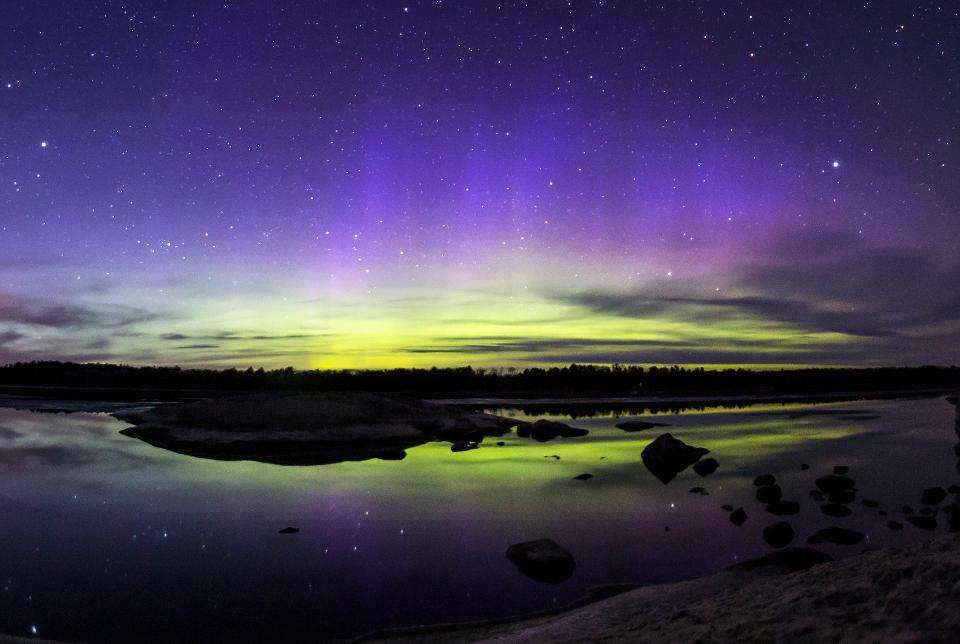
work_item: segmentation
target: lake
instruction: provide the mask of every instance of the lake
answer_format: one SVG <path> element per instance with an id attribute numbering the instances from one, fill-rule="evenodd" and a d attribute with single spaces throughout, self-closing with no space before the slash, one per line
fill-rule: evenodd
<path id="1" fill-rule="evenodd" d="M 800 546 L 814 530 L 834 524 L 865 532 L 865 541 L 856 547 L 822 547 L 835 556 L 854 554 L 867 547 L 909 543 L 931 536 L 903 521 L 903 504 L 919 508 L 922 488 L 957 483 L 955 408 L 942 398 L 927 398 L 690 409 L 619 416 L 595 407 L 585 416 L 507 408 L 488 410 L 525 419 L 550 418 L 589 430 L 589 436 L 540 443 L 511 434 L 485 440 L 479 449 L 452 454 L 449 443 L 429 443 L 409 450 L 402 461 L 371 461 L 304 467 L 207 460 L 171 453 L 117 433 L 128 425 L 99 413 L 46 413 L 0 408 L 0 633 L 81 641 L 261 639 L 308 634 L 350 636 L 385 627 L 503 617 L 560 606 L 582 597 L 592 587 L 621 582 L 648 584 L 700 576 L 770 551 L 760 536 L 763 527 L 784 518 L 793 524 Z M 646 469 L 639 456 L 644 446 L 663 431 L 710 451 L 721 467 L 707 478 L 687 470 L 665 486 Z M 573 577 L 561 584 L 543 584 L 525 577 L 504 556 L 510 543 L 550 537 L 572 552 L 577 562 Z M 837 465 L 848 465 L 859 490 L 850 518 L 826 517 L 808 495 L 814 480 Z M 798 516 L 773 517 L 754 498 L 754 476 L 775 473 L 787 499 L 801 502 Z M 630 434 L 613 426 L 628 417 L 670 424 Z M 741 527 L 733 526 L 721 504 L 745 508 L 749 520 Z M 878 499 L 888 518 L 859 504 L 861 498 Z M 891 518 L 906 524 L 899 532 L 885 526 Z M 299 534 L 277 534 L 286 525 L 300 528 Z M 690 494 L 694 486 L 704 486 L 710 495 Z M 595 476 L 584 482 L 572 478 L 585 472 Z"/>

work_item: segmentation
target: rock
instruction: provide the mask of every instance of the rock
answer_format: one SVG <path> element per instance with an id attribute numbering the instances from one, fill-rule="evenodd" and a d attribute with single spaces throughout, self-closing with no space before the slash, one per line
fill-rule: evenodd
<path id="1" fill-rule="evenodd" d="M 734 509 L 732 505 L 726 504 L 724 505 L 722 505 L 721 508 L 722 509 L 729 512 L 730 511 L 731 511 Z"/>
<path id="2" fill-rule="evenodd" d="M 911 506 L 905 505 L 902 507 L 902 511 L 905 515 L 909 515 L 914 513 L 914 509 Z"/>
<path id="3" fill-rule="evenodd" d="M 559 583 L 570 578 L 575 568 L 575 562 L 571 553 L 550 539 L 542 539 L 511 545 L 506 552 L 506 557 L 524 574 L 534 580 L 546 583 Z"/>
<path id="4" fill-rule="evenodd" d="M 707 449 L 691 446 L 674 437 L 666 432 L 658 437 L 644 448 L 641 454 L 642 459 L 647 469 L 666 485 L 682 471 L 699 460 L 703 456 L 710 452 Z"/>
<path id="5" fill-rule="evenodd" d="M 585 474 L 581 474 L 574 477 L 572 478 L 575 480 L 585 481 L 593 478 L 593 475 L 588 473 L 583 473 Z"/>
<path id="6" fill-rule="evenodd" d="M 805 471 L 810 469 L 810 465 L 805 463 L 800 466 L 801 471 Z"/>
<path id="7" fill-rule="evenodd" d="M 950 485 L 947 490 L 949 494 L 960 494 L 960 485 Z"/>
<path id="8" fill-rule="evenodd" d="M 833 473 L 836 475 L 846 475 L 849 471 L 849 466 L 842 465 L 838 465 L 833 467 Z"/>
<path id="9" fill-rule="evenodd" d="M 818 489 L 827 494 L 835 492 L 854 488 L 855 484 L 853 480 L 845 476 L 837 475 L 829 475 L 816 479 L 815 483 Z"/>
<path id="10" fill-rule="evenodd" d="M 809 492 L 809 496 L 816 501 L 820 502 L 824 501 L 826 497 L 821 491 L 817 490 L 812 490 Z"/>
<path id="11" fill-rule="evenodd" d="M 771 474 L 764 474 L 756 477 L 753 482 L 753 485 L 758 487 L 774 485 L 776 481 L 775 477 Z"/>
<path id="12" fill-rule="evenodd" d="M 920 515 L 929 516 L 935 515 L 937 509 L 929 507 L 924 507 L 919 510 Z"/>
<path id="13" fill-rule="evenodd" d="M 863 533 L 838 527 L 832 526 L 818 531 L 808 538 L 807 542 L 811 544 L 830 543 L 838 545 L 855 545 L 861 542 L 864 537 Z"/>
<path id="14" fill-rule="evenodd" d="M 500 447 L 506 446 L 504 445 L 507 444 L 503 441 L 499 441 L 495 444 Z"/>
<path id="15" fill-rule="evenodd" d="M 816 565 L 833 561 L 832 557 L 816 549 L 791 547 L 769 553 L 761 557 L 730 566 L 727 570 L 734 571 L 738 570 L 751 571 L 766 567 L 778 568 L 787 573 L 806 570 Z"/>
<path id="16" fill-rule="evenodd" d="M 704 459 L 703 459 L 694 464 L 693 469 L 699 475 L 703 477 L 707 476 L 715 472 L 718 468 L 719 464 L 716 459 L 709 457 Z"/>
<path id="17" fill-rule="evenodd" d="M 821 510 L 825 515 L 839 518 L 848 516 L 853 512 L 847 506 L 834 503 L 828 503 L 821 506 Z"/>
<path id="18" fill-rule="evenodd" d="M 789 544 L 795 537 L 795 533 L 792 527 L 788 522 L 780 521 L 764 528 L 762 533 L 764 541 L 771 546 L 775 548 L 782 548 Z"/>
<path id="19" fill-rule="evenodd" d="M 699 486 L 693 488 L 689 490 L 690 493 L 695 494 L 703 495 L 707 495 L 710 493 L 705 490 L 705 488 Z"/>
<path id="20" fill-rule="evenodd" d="M 779 485 L 767 485 L 758 488 L 756 492 L 756 498 L 760 503 L 769 504 L 778 501 L 782 498 L 782 491 Z"/>
<path id="21" fill-rule="evenodd" d="M 862 499 L 862 505 L 869 508 L 875 508 L 879 507 L 879 502 L 874 500 L 868 499 Z"/>
<path id="22" fill-rule="evenodd" d="M 887 527 L 892 530 L 902 530 L 904 526 L 901 522 L 891 520 L 887 522 Z"/>
<path id="23" fill-rule="evenodd" d="M 616 424 L 615 427 L 627 432 L 633 432 L 642 431 L 663 426 L 670 426 L 665 423 L 650 422 L 646 421 L 633 420 L 631 421 L 624 421 Z"/>
<path id="24" fill-rule="evenodd" d="M 735 525 L 739 527 L 744 524 L 748 517 L 742 506 L 733 511 L 730 515 L 730 521 Z"/>
<path id="25" fill-rule="evenodd" d="M 851 489 L 839 490 L 832 492 L 828 495 L 828 500 L 832 503 L 847 504 L 854 501 L 856 495 L 855 491 Z"/>
<path id="26" fill-rule="evenodd" d="M 935 530 L 937 526 L 937 522 L 935 518 L 930 516 L 909 516 L 906 520 L 919 529 L 930 531 Z"/>
<path id="27" fill-rule="evenodd" d="M 279 529 L 279 534 L 294 534 L 299 533 L 300 529 L 295 527 L 286 527 L 280 530 Z"/>
<path id="28" fill-rule="evenodd" d="M 888 516 L 888 512 L 884 510 L 879 510 L 878 513 L 879 516 L 884 517 Z"/>
<path id="29" fill-rule="evenodd" d="M 586 430 L 572 427 L 563 423 L 541 419 L 527 425 L 522 425 L 517 428 L 517 435 L 521 437 L 530 437 L 539 442 L 545 442 L 555 439 L 559 437 L 568 438 L 584 436 L 590 433 Z"/>
<path id="30" fill-rule="evenodd" d="M 771 503 L 766 506 L 766 511 L 774 515 L 782 516 L 783 515 L 794 515 L 799 513 L 799 509 L 800 507 L 798 502 L 785 500 L 778 500 L 778 501 Z"/>
<path id="31" fill-rule="evenodd" d="M 921 503 L 925 505 L 938 505 L 947 497 L 947 491 L 941 487 L 933 487 L 922 490 Z"/>
<path id="32" fill-rule="evenodd" d="M 475 441 L 469 440 L 455 441 L 451 446 L 451 452 L 455 453 L 477 449 L 479 447 L 479 443 Z"/>

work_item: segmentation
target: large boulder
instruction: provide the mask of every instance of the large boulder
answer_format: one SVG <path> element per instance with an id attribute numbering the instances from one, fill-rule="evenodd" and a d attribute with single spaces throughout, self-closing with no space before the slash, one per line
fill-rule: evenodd
<path id="1" fill-rule="evenodd" d="M 710 450 L 689 445 L 667 433 L 658 437 L 643 449 L 641 457 L 647 469 L 666 485 L 681 472 L 698 461 Z"/>
<path id="2" fill-rule="evenodd" d="M 542 539 L 511 545 L 506 552 L 506 556 L 522 573 L 535 580 L 546 583 L 560 583 L 570 578 L 575 568 L 575 562 L 570 552 L 550 539 Z"/>

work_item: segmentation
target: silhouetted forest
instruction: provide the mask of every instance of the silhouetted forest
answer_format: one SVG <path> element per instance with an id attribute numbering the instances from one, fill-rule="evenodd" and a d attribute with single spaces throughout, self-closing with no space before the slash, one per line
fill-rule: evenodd
<path id="1" fill-rule="evenodd" d="M 549 368 L 490 370 L 469 368 L 365 370 L 226 369 L 222 370 L 47 362 L 29 362 L 0 366 L 0 386 L 26 393 L 32 388 L 78 389 L 72 395 L 82 396 L 94 389 L 97 395 L 114 398 L 164 397 L 163 392 L 210 395 L 243 391 L 358 391 L 391 392 L 430 397 L 501 397 L 534 398 L 743 395 L 762 396 L 870 392 L 913 391 L 937 389 L 960 389 L 960 370 L 956 367 L 913 367 L 857 369 L 815 369 L 760 371 L 744 369 L 708 370 L 704 368 L 577 365 Z M 57 391 L 57 396 L 70 395 L 69 391 Z"/>

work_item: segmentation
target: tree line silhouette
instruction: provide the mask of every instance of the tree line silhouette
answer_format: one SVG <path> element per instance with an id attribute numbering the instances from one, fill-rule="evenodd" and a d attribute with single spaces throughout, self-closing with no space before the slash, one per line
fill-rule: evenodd
<path id="1" fill-rule="evenodd" d="M 210 394 L 251 391 L 352 391 L 401 393 L 429 397 L 545 397 L 549 398 L 639 396 L 788 395 L 812 395 L 837 392 L 879 392 L 960 389 L 960 370 L 955 366 L 860 368 L 822 368 L 771 370 L 686 368 L 681 366 L 579 365 L 545 368 L 505 369 L 455 368 L 355 370 L 238 369 L 186 369 L 178 367 L 136 366 L 45 361 L 21 362 L 0 366 L 0 385 L 9 388 L 61 388 L 66 389 L 128 391 L 133 398 L 138 390 L 193 392 Z"/>

